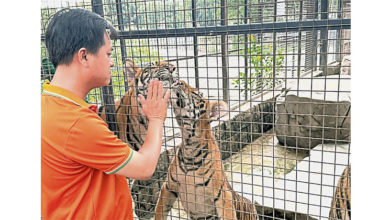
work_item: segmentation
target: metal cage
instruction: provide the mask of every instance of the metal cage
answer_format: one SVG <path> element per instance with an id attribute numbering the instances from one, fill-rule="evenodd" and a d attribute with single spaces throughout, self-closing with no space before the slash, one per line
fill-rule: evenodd
<path id="1" fill-rule="evenodd" d="M 336 189 L 350 191 L 350 186 L 337 186 L 340 179 L 344 180 L 343 171 L 350 163 L 350 123 L 351 119 L 350 86 L 350 43 L 351 37 L 350 0 L 147 0 L 60 0 L 56 1 L 43 1 L 41 8 L 41 82 L 51 79 L 55 71 L 48 58 L 44 43 L 44 34 L 48 19 L 59 9 L 81 7 L 95 12 L 111 22 L 119 32 L 118 40 L 112 41 L 115 66 L 111 69 L 112 77 L 109 86 L 92 90 L 87 97 L 88 102 L 104 107 L 110 129 L 117 133 L 117 121 L 115 115 L 115 101 L 121 98 L 130 87 L 127 80 L 125 60 L 130 59 L 141 69 L 151 62 L 165 60 L 175 65 L 180 79 L 204 93 L 208 100 L 223 101 L 228 104 L 227 115 L 210 124 L 212 128 L 222 156 L 224 171 L 233 190 L 255 204 L 259 219 L 334 219 L 329 214 L 332 210 L 332 199 L 343 201 L 351 198 L 337 198 Z M 160 189 L 166 178 L 168 167 L 181 140 L 181 133 L 173 112 L 169 110 L 164 127 L 163 150 L 157 169 L 150 181 L 129 181 L 129 188 L 132 194 L 135 214 L 138 219 L 152 219 Z M 169 214 L 169 219 L 185 219 L 190 218 L 179 199 L 174 204 Z M 339 219 L 350 219 L 345 214 Z"/>

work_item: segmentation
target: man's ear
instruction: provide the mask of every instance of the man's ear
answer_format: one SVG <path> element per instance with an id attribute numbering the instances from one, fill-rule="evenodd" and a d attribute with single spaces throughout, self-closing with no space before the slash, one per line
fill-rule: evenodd
<path id="1" fill-rule="evenodd" d="M 228 112 L 227 111 L 228 107 L 226 103 L 227 102 L 221 101 L 213 101 L 215 102 L 210 102 L 210 121 L 214 121 L 221 117 L 226 116 Z"/>
<path id="2" fill-rule="evenodd" d="M 87 64 L 88 59 L 87 52 L 86 48 L 80 48 L 75 55 L 77 60 L 80 64 L 84 66 L 84 65 L 88 65 Z"/>

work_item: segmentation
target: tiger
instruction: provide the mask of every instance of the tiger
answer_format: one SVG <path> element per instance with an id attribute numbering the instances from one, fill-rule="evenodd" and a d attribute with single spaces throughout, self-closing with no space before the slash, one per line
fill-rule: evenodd
<path id="1" fill-rule="evenodd" d="M 131 60 L 126 61 L 125 71 L 128 72 L 134 71 L 136 75 L 129 83 L 129 89 L 120 100 L 115 101 L 115 114 L 118 127 L 118 135 L 121 140 L 127 143 L 134 150 L 138 151 L 141 147 L 146 136 L 147 127 L 148 121 L 142 110 L 141 104 L 137 97 L 141 93 L 146 99 L 148 86 L 151 79 L 156 78 L 164 82 L 164 88 L 172 87 L 170 86 L 179 79 L 176 71 L 176 67 L 168 62 L 164 61 L 159 61 L 149 64 L 143 69 L 137 68 Z M 105 106 L 100 106 L 98 113 L 101 118 L 106 121 Z M 132 66 L 127 64 L 133 64 Z"/>
<path id="2" fill-rule="evenodd" d="M 338 182 L 338 184 L 332 200 L 329 215 L 329 220 L 334 220 L 338 219 L 345 220 L 350 220 L 351 218 L 351 167 L 349 164 L 344 170 Z"/>
<path id="3" fill-rule="evenodd" d="M 134 88 L 134 79 L 139 77 L 142 73 L 142 69 L 137 66 L 131 59 L 126 59 L 125 62 L 125 66 L 124 70 L 126 75 L 126 79 L 128 84 L 131 89 L 132 85 Z M 167 69 L 171 73 L 175 72 L 176 71 L 176 67 L 172 64 L 166 61 L 157 61 L 148 65 L 153 65 L 157 67 L 163 67 Z M 106 121 L 105 110 L 104 106 L 99 107 L 99 114 L 102 119 Z M 117 110 L 119 105 L 121 101 L 121 99 L 117 99 L 114 103 L 115 103 L 115 111 Z"/>
<path id="4" fill-rule="evenodd" d="M 171 94 L 171 103 L 177 123 L 180 127 L 182 135 L 182 142 L 178 147 L 175 156 L 168 169 L 167 179 L 162 186 L 155 211 L 155 220 L 167 219 L 167 216 L 177 198 L 179 198 L 184 209 L 191 219 L 257 219 L 257 214 L 255 206 L 250 200 L 241 196 L 233 190 L 227 179 L 224 168 L 222 163 L 221 154 L 213 133 L 212 134 L 210 123 L 227 114 L 227 104 L 222 101 L 209 101 L 204 98 L 203 94 L 183 81 L 181 80 L 174 84 L 175 89 Z"/>

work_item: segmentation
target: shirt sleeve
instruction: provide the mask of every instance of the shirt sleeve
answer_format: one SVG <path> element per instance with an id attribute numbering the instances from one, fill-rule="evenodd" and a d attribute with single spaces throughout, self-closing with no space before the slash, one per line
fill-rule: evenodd
<path id="1" fill-rule="evenodd" d="M 72 160 L 85 165 L 102 171 L 108 174 L 111 174 L 116 172 L 126 165 L 130 160 L 134 152 L 128 145 L 120 140 L 113 132 L 109 130 L 107 124 L 97 116 L 96 117 L 91 116 L 87 117 L 83 117 L 76 121 L 69 131 L 65 149 L 65 155 Z"/>

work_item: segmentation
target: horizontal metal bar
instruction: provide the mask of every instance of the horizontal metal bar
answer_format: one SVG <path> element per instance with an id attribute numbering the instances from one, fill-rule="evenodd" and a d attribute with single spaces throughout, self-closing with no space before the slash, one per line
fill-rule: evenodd
<path id="1" fill-rule="evenodd" d="M 131 31 L 119 31 L 117 36 L 121 39 L 131 39 L 154 38 L 179 37 L 208 36 L 216 36 L 224 34 L 231 35 L 254 33 L 262 33 L 285 32 L 306 31 L 319 30 L 325 28 L 329 30 L 350 29 L 351 27 L 351 19 L 331 19 L 329 20 L 315 20 L 305 21 L 283 22 L 256 24 L 234 25 L 207 27 L 197 27 L 174 29 L 137 30 Z M 43 34 L 40 39 L 44 40 Z"/>
<path id="2" fill-rule="evenodd" d="M 340 29 L 350 29 L 350 19 L 336 19 L 334 20 L 318 20 L 306 21 L 269 23 L 261 24 L 233 25 L 227 26 L 203 27 L 174 29 L 140 30 L 142 31 L 125 31 L 119 33 L 119 37 L 127 39 L 148 38 L 178 37 L 195 36 L 215 36 L 224 34 L 233 35 L 237 34 L 254 33 L 259 33 L 288 32 L 299 31 L 318 30 L 324 28 L 328 28 L 329 30 Z"/>

